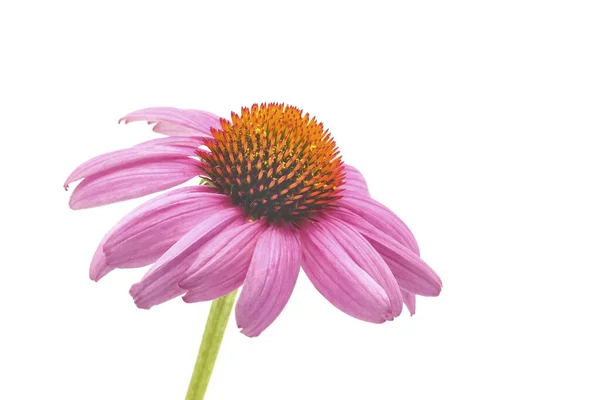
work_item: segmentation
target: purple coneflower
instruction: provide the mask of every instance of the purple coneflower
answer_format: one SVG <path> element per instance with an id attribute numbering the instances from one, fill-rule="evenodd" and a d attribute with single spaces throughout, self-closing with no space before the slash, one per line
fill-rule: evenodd
<path id="1" fill-rule="evenodd" d="M 290 298 L 301 267 L 318 291 L 340 310 L 358 319 L 379 324 L 401 314 L 404 301 L 412 315 L 415 311 L 415 295 L 438 296 L 442 286 L 440 278 L 419 256 L 419 248 L 409 229 L 393 212 L 370 197 L 365 180 L 358 170 L 342 162 L 335 143 L 324 126 L 295 107 L 281 104 L 262 104 L 242 109 L 241 114 L 232 113 L 230 121 L 203 111 L 168 108 L 152 108 L 136 111 L 121 119 L 126 122 L 143 120 L 155 124 L 152 130 L 169 136 L 152 140 L 130 148 L 101 155 L 82 164 L 68 178 L 65 185 L 83 179 L 71 194 L 70 207 L 76 209 L 95 207 L 147 195 L 174 187 L 199 175 L 203 184 L 180 188 L 164 193 L 138 207 L 120 221 L 102 240 L 92 260 L 90 278 L 96 281 L 115 268 L 134 268 L 153 264 L 140 282 L 133 285 L 130 292 L 138 308 L 148 308 L 182 295 L 185 302 L 207 301 L 222 297 L 242 287 L 235 314 L 238 326 L 247 336 L 257 336 L 275 320 Z"/>

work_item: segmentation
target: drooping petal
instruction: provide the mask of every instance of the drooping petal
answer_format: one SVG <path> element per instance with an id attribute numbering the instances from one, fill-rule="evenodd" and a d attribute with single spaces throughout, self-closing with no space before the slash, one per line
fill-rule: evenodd
<path id="1" fill-rule="evenodd" d="M 129 164 L 122 167 L 109 169 L 102 173 L 98 173 L 87 177 L 78 185 L 71 196 L 69 204 L 72 209 L 81 209 L 95 207 L 135 198 L 140 197 L 176 186 L 189 180 L 202 172 L 202 164 L 197 160 L 189 158 L 166 158 Z"/>
<path id="2" fill-rule="evenodd" d="M 414 253 L 405 248 L 400 251 L 398 246 L 393 250 L 377 241 L 372 241 L 373 246 L 379 252 L 390 268 L 397 280 L 400 287 L 422 296 L 438 296 L 442 289 L 443 285 L 441 280 L 434 270 L 430 267 Z"/>
<path id="3" fill-rule="evenodd" d="M 124 168 L 128 166 L 146 162 L 167 160 L 186 159 L 190 154 L 189 150 L 182 148 L 154 148 L 149 146 L 141 148 L 133 148 L 123 149 L 103 154 L 95 157 L 83 163 L 73 171 L 64 183 L 64 188 L 67 189 L 69 184 L 78 180 L 98 174 L 104 173 L 110 170 Z"/>
<path id="4" fill-rule="evenodd" d="M 415 294 L 402 290 L 401 293 L 402 291 L 403 300 L 411 315 L 411 316 L 415 314 L 416 310 L 416 298 Z"/>
<path id="5" fill-rule="evenodd" d="M 371 198 L 352 191 L 346 191 L 338 202 L 339 206 L 348 210 L 358 215 L 383 232 L 410 249 L 418 255 L 420 254 L 417 242 L 409 228 L 390 210 L 382 204 Z"/>
<path id="6" fill-rule="evenodd" d="M 241 286 L 248 270 L 254 249 L 257 240 L 266 229 L 265 221 L 254 221 L 227 230 L 216 235 L 200 249 L 198 249 L 198 256 L 186 274 L 179 282 L 180 287 L 189 291 L 182 299 L 187 302 L 194 302 L 212 300 L 227 294 Z"/>
<path id="7" fill-rule="evenodd" d="M 301 248 L 297 231 L 291 227 L 271 225 L 258 239 L 236 308 L 236 320 L 241 332 L 250 337 L 257 336 L 275 320 L 287 303 L 291 295 L 297 280 L 300 268 Z"/>
<path id="8" fill-rule="evenodd" d="M 349 165 L 346 163 L 344 163 L 344 170 L 345 174 L 343 189 L 346 191 L 354 191 L 362 195 L 366 196 L 370 196 L 369 193 L 367 183 L 363 176 L 358 169 Z"/>
<path id="9" fill-rule="evenodd" d="M 125 268 L 146 265 L 142 260 L 134 261 L 138 251 L 143 253 L 164 252 L 176 242 L 172 238 L 180 238 L 194 227 L 199 221 L 198 217 L 204 217 L 209 215 L 206 210 L 214 211 L 214 207 L 225 208 L 230 202 L 228 196 L 218 193 L 216 189 L 210 186 L 198 185 L 173 190 L 147 202 L 137 208 L 121 222 L 117 226 L 113 233 L 107 240 L 103 248 L 109 263 Z"/>
<path id="10" fill-rule="evenodd" d="M 228 200 L 224 194 L 213 194 L 206 196 L 189 196 L 185 198 L 163 206 L 159 206 L 146 215 L 142 215 L 117 229 L 106 242 L 103 247 L 106 259 L 109 264 L 123 268 L 133 268 L 147 265 L 155 261 L 178 240 L 195 226 L 199 221 L 217 210 L 225 208 Z"/>
<path id="11" fill-rule="evenodd" d="M 157 197 L 139 206 L 117 223 L 113 229 L 103 239 L 98 249 L 102 254 L 103 263 L 93 262 L 90 277 L 96 281 L 115 268 L 134 268 L 144 266 L 154 262 L 170 247 L 202 219 L 214 211 L 216 207 L 223 207 L 230 201 L 226 195 L 216 193 L 216 189 L 208 186 L 193 186 L 173 190 Z"/>
<path id="12" fill-rule="evenodd" d="M 310 280 L 319 292 L 330 302 L 340 310 L 356 318 L 370 322 L 381 323 L 390 318 L 392 313 L 390 301 L 385 291 L 366 271 L 359 267 L 346 251 L 330 233 L 326 232 L 320 227 L 320 223 L 309 222 L 300 228 L 300 235 L 303 249 L 302 260 L 302 266 Z"/>
<path id="13" fill-rule="evenodd" d="M 89 275 L 90 279 L 97 281 L 103 277 L 109 272 L 114 269 L 108 265 L 102 248 L 106 240 L 110 235 L 114 229 L 113 230 L 109 231 L 104 237 L 101 241 L 96 250 L 93 256 L 90 264 Z"/>
<path id="14" fill-rule="evenodd" d="M 159 107 L 142 109 L 131 113 L 120 119 L 119 122 L 123 121 L 127 123 L 134 121 L 146 121 L 150 123 L 156 123 L 153 129 L 156 132 L 171 136 L 195 136 L 212 138 L 210 127 L 220 129 L 220 117 L 206 111 L 181 109 L 166 107 Z"/>
<path id="15" fill-rule="evenodd" d="M 416 294 L 426 296 L 436 296 L 440 293 L 442 286 L 441 280 L 435 272 L 414 252 L 410 250 L 402 244 L 361 217 L 340 207 L 329 214 L 345 222 L 352 226 L 366 238 L 373 247 L 383 258 L 396 278 L 401 288 Z"/>
<path id="16" fill-rule="evenodd" d="M 327 233 L 331 234 L 358 266 L 364 270 L 385 290 L 390 302 L 392 309 L 392 318 L 401 314 L 403 302 L 400 288 L 395 278 L 387 264 L 373 247 L 352 225 L 347 223 L 342 220 L 333 218 L 325 218 L 318 223 Z"/>
<path id="17" fill-rule="evenodd" d="M 203 145 L 205 139 L 200 137 L 184 136 L 174 136 L 172 137 L 163 137 L 150 140 L 140 143 L 134 146 L 134 148 L 162 148 L 165 146 L 183 149 L 189 154 L 187 155 L 193 155 L 199 147 Z"/>
<path id="18" fill-rule="evenodd" d="M 177 284 L 198 256 L 197 250 L 219 232 L 241 225 L 244 221 L 243 210 L 237 207 L 229 207 L 216 212 L 204 219 L 163 254 L 146 274 L 139 283 L 133 285 L 130 292 L 138 308 L 148 308 L 166 301 L 185 292 Z"/>
<path id="19" fill-rule="evenodd" d="M 170 136 L 195 137 L 208 138 L 209 136 L 203 132 L 204 133 L 200 133 L 195 129 L 186 127 L 176 124 L 168 122 L 158 122 L 153 126 L 152 130 L 157 133 L 159 133 Z"/>

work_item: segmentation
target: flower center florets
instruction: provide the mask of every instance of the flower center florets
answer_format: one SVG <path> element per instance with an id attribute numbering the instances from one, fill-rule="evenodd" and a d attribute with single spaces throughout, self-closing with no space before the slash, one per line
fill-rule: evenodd
<path id="1" fill-rule="evenodd" d="M 206 166 L 206 178 L 222 192 L 230 196 L 236 204 L 242 206 L 253 220 L 264 216 L 271 222 L 284 220 L 294 222 L 307 218 L 330 206 L 338 198 L 343 179 L 343 164 L 334 141 L 322 125 L 297 108 L 281 104 L 255 104 L 250 109 L 243 108 L 241 114 L 232 113 L 231 121 L 221 119 L 221 129 L 211 129 L 214 139 L 206 144 L 211 152 L 199 151 Z"/>

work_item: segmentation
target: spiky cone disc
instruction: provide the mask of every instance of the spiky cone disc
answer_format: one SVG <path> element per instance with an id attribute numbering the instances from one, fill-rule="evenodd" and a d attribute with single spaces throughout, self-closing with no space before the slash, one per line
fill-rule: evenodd
<path id="1" fill-rule="evenodd" d="M 211 129 L 214 139 L 206 143 L 210 152 L 199 150 L 199 155 L 205 163 L 206 177 L 213 185 L 232 198 L 234 203 L 242 206 L 253 220 L 266 217 L 269 222 L 287 221 L 297 222 L 303 219 L 311 219 L 322 210 L 333 205 L 339 197 L 344 176 L 343 165 L 336 144 L 327 130 L 313 118 L 295 107 L 272 103 L 243 108 L 240 115 L 232 113 L 231 121 L 221 120 L 221 129 Z"/>

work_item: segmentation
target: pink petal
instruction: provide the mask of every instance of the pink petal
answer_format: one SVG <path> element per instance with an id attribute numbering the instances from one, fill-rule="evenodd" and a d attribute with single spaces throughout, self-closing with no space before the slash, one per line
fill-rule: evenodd
<path id="1" fill-rule="evenodd" d="M 170 136 L 195 137 L 200 137 L 205 138 L 209 136 L 204 133 L 200 134 L 197 130 L 172 123 L 166 122 L 157 122 L 152 129 L 154 132 L 159 133 Z"/>
<path id="2" fill-rule="evenodd" d="M 344 179 L 344 185 L 342 186 L 345 191 L 354 191 L 362 195 L 366 196 L 370 196 L 369 193 L 367 183 L 362 174 L 356 168 L 344 163 L 344 171 L 346 175 Z"/>
<path id="3" fill-rule="evenodd" d="M 100 279 L 113 269 L 106 263 L 106 259 L 102 248 L 106 240 L 110 235 L 114 229 L 109 231 L 104 237 L 98 246 L 93 256 L 90 264 L 89 275 L 90 279 L 97 281 Z"/>
<path id="4" fill-rule="evenodd" d="M 203 185 L 197 185 L 173 190 L 149 201 L 138 207 L 127 217 L 125 222 L 120 223 L 105 244 L 103 249 L 108 259 L 111 264 L 120 264 L 127 261 L 119 258 L 120 250 L 134 252 L 140 247 L 148 248 L 163 240 L 163 236 L 182 236 L 194 227 L 199 221 L 194 218 L 199 211 L 206 216 L 206 209 L 211 209 L 215 207 L 225 208 L 230 202 L 229 196 L 218 193 L 215 188 Z"/>
<path id="5" fill-rule="evenodd" d="M 194 110 L 188 110 L 166 107 L 159 107 L 157 108 L 149 108 L 136 111 L 129 114 L 119 120 L 128 123 L 134 121 L 147 121 L 150 123 L 157 123 L 153 131 L 171 136 L 195 136 L 211 138 L 210 128 L 220 129 L 220 117 L 206 111 Z"/>
<path id="6" fill-rule="evenodd" d="M 416 298 L 415 294 L 402 290 L 402 294 L 404 302 L 406 305 L 411 315 L 411 316 L 415 314 L 416 310 Z"/>
<path id="7" fill-rule="evenodd" d="M 438 296 L 443 286 L 440 277 L 426 263 L 408 249 L 398 250 L 398 247 L 391 251 L 384 245 L 375 241 L 371 241 L 375 249 L 379 252 L 390 268 L 397 280 L 400 287 L 422 296 Z"/>
<path id="8" fill-rule="evenodd" d="M 392 308 L 392 318 L 396 317 L 401 314 L 403 301 L 399 286 L 389 267 L 379 254 L 363 236 L 350 224 L 338 219 L 333 218 L 329 218 L 319 222 L 320 226 L 335 238 L 357 265 L 367 272 L 386 292 Z"/>
<path id="9" fill-rule="evenodd" d="M 257 336 L 275 320 L 287 303 L 291 295 L 298 277 L 300 266 L 301 250 L 299 238 L 297 232 L 291 227 L 272 225 L 262 234 L 257 243 L 240 296 L 236 305 L 236 320 L 241 332 L 250 337 Z"/>
<path id="10" fill-rule="evenodd" d="M 381 323 L 389 319 L 392 313 L 390 301 L 384 289 L 364 270 L 358 266 L 352 258 L 331 234 L 322 228 L 320 223 L 309 222 L 300 228 L 300 234 L 303 247 L 302 266 L 310 280 L 319 292 L 329 301 L 340 310 L 358 319 L 376 323 Z"/>
<path id="11" fill-rule="evenodd" d="M 407 226 L 390 210 L 382 204 L 371 198 L 352 191 L 346 191 L 338 202 L 340 207 L 348 210 L 360 216 L 377 228 L 410 249 L 419 256 L 420 252 L 415 238 Z"/>
<path id="12" fill-rule="evenodd" d="M 91 278 L 96 281 L 115 268 L 134 268 L 144 266 L 154 262 L 170 247 L 186 233 L 212 212 L 219 208 L 223 208 L 229 201 L 228 196 L 216 193 L 214 188 L 207 186 L 193 186 L 174 190 L 157 197 L 139 206 L 121 220 L 103 239 L 99 248 L 103 256 L 101 264 L 93 263 L 94 267 L 90 273 Z"/>
<path id="13" fill-rule="evenodd" d="M 197 149 L 204 144 L 205 139 L 200 137 L 182 136 L 174 136 L 172 137 L 163 137 L 146 141 L 133 147 L 135 148 L 163 148 L 163 146 L 182 149 L 190 155 L 194 155 Z"/>
<path id="14" fill-rule="evenodd" d="M 139 162 L 107 170 L 102 173 L 95 174 L 85 178 L 74 190 L 69 204 L 72 209 L 81 209 L 95 207 L 135 198 L 140 197 L 176 186 L 189 180 L 202 172 L 201 162 L 188 158 L 175 159 L 171 158 L 162 159 Z"/>
<path id="15" fill-rule="evenodd" d="M 75 169 L 67 179 L 64 184 L 65 189 L 68 189 L 68 185 L 71 183 L 87 177 L 105 172 L 112 169 L 121 168 L 143 162 L 157 161 L 173 159 L 180 159 L 185 160 L 190 154 L 189 150 L 182 148 L 151 147 L 147 146 L 142 148 L 131 148 L 114 151 L 97 156 L 85 162 Z"/>
<path id="16" fill-rule="evenodd" d="M 198 249 L 221 231 L 233 228 L 244 223 L 243 209 L 236 207 L 229 207 L 216 212 L 204 219 L 163 254 L 140 282 L 132 286 L 130 292 L 138 308 L 148 308 L 166 301 L 184 292 L 178 285 L 179 281 L 198 256 Z"/>
<path id="17" fill-rule="evenodd" d="M 341 220 L 352 226 L 365 237 L 383 258 L 396 278 L 401 288 L 416 294 L 426 296 L 436 296 L 440 293 L 442 286 L 441 280 L 433 270 L 415 253 L 388 235 L 387 233 L 380 230 L 361 217 L 340 207 L 336 210 L 330 212 L 331 216 Z"/>
<path id="18" fill-rule="evenodd" d="M 159 214 L 161 210 L 168 209 L 174 215 L 179 211 L 184 214 L 187 210 L 186 206 L 196 207 L 200 211 L 206 210 L 215 204 L 214 196 L 226 196 L 214 194 L 216 190 L 209 186 L 193 186 L 173 190 L 152 199 L 137 207 L 123 218 L 104 236 L 95 253 L 90 268 L 90 278 L 96 282 L 115 268 L 132 268 L 146 265 L 155 261 L 186 232 L 178 236 L 176 231 L 166 230 L 157 235 L 157 240 L 165 243 L 172 242 L 163 251 L 153 243 L 145 249 L 134 249 L 138 252 L 135 255 L 132 247 L 121 247 L 122 253 L 119 253 L 118 248 L 111 248 L 111 261 L 110 266 L 107 261 L 104 247 L 107 241 L 113 241 L 116 232 L 121 241 L 125 241 L 127 232 L 131 237 L 139 238 L 153 234 L 152 228 L 156 228 L 145 221 L 156 210 Z M 193 204 L 181 201 L 187 198 L 194 199 Z M 145 224 L 145 231 L 139 228 Z"/>
<path id="19" fill-rule="evenodd" d="M 207 301 L 227 294 L 241 286 L 248 270 L 256 242 L 258 238 L 266 228 L 264 221 L 256 221 L 251 223 L 245 223 L 241 226 L 232 228 L 218 234 L 198 250 L 199 254 L 192 267 L 187 271 L 186 276 L 178 282 L 181 288 L 190 290 L 182 300 L 188 302 Z"/>

